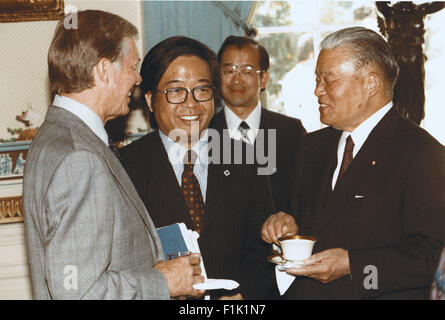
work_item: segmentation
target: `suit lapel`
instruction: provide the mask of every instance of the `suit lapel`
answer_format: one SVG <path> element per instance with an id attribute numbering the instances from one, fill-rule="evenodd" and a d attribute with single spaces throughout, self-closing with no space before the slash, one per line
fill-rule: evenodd
<path id="1" fill-rule="evenodd" d="M 261 113 L 259 129 L 265 129 L 272 128 L 275 126 L 272 126 L 271 122 L 270 111 L 264 108 L 261 108 Z"/>
<path id="2" fill-rule="evenodd" d="M 223 131 L 223 130 L 228 128 L 227 123 L 225 118 L 224 109 L 221 109 L 219 112 L 214 115 L 210 124 L 209 127 L 217 130 L 221 132 Z"/>
<path id="3" fill-rule="evenodd" d="M 175 217 L 174 221 L 183 222 L 190 226 L 193 224 L 186 208 L 185 202 L 173 168 L 169 161 L 167 153 L 158 132 L 153 133 L 155 136 L 150 145 L 147 145 L 146 150 L 150 150 L 154 151 L 148 157 L 147 162 L 148 172 L 151 172 L 151 175 L 146 177 L 149 179 L 148 183 L 157 185 L 163 198 L 168 198 L 170 208 L 172 208 L 172 212 L 167 213 L 170 215 L 174 215 Z"/>
<path id="4" fill-rule="evenodd" d="M 356 197 L 362 197 L 364 189 L 368 181 L 372 180 L 376 174 L 378 169 L 392 159 L 387 155 L 391 152 L 393 139 L 395 135 L 398 113 L 393 107 L 374 128 L 371 132 L 360 150 L 342 177 L 328 197 L 322 215 L 323 219 L 319 222 L 317 230 L 320 231 L 328 225 L 330 221 L 340 214 L 350 212 L 349 208 Z M 328 186 L 331 186 L 331 179 Z"/>
<path id="5" fill-rule="evenodd" d="M 303 179 L 298 192 L 307 195 L 301 198 L 302 203 L 299 206 L 299 213 L 303 222 L 306 217 L 312 222 L 307 224 L 303 223 L 304 233 L 314 235 L 316 229 L 324 219 L 324 215 L 323 211 L 332 192 L 331 189 L 332 176 L 337 164 L 337 147 L 341 132 L 331 128 L 327 128 L 324 135 L 315 141 L 311 141 L 307 139 L 305 149 L 309 150 L 304 161 L 305 165 L 302 171 Z"/>

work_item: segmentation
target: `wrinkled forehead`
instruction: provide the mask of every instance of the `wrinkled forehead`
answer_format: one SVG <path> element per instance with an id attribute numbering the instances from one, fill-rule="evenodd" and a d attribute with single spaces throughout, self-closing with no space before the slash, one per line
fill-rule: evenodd
<path id="1" fill-rule="evenodd" d="M 328 75 L 340 73 L 351 73 L 355 72 L 355 60 L 353 56 L 350 51 L 344 48 L 338 47 L 340 48 L 327 49 L 323 49 L 318 56 L 315 73 L 317 75 Z"/>

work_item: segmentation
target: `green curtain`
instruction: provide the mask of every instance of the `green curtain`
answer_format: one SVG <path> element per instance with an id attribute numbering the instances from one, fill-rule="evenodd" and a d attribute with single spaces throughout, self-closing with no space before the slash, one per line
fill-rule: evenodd
<path id="1" fill-rule="evenodd" d="M 206 44 L 213 50 L 217 52 L 225 38 L 229 35 L 245 35 L 245 30 L 248 28 L 247 21 L 254 3 L 254 1 L 143 1 L 144 47 L 145 53 L 159 42 L 171 36 L 181 35 L 190 37 L 198 40 Z"/>

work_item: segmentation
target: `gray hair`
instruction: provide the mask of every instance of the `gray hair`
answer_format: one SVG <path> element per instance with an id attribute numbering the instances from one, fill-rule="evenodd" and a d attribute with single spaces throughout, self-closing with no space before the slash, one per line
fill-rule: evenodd
<path id="1" fill-rule="evenodd" d="M 324 38 L 320 45 L 320 51 L 326 49 L 345 48 L 350 56 L 349 57 L 354 66 L 355 70 L 359 70 L 364 67 L 370 64 L 374 64 L 380 69 L 390 86 L 391 95 L 399 74 L 399 68 L 396 60 L 387 42 L 377 33 L 369 29 L 362 27 L 352 27 L 339 30 L 330 34 Z"/>
<path id="2" fill-rule="evenodd" d="M 115 61 L 113 61 L 113 64 L 116 69 L 118 73 L 120 73 L 122 68 L 123 59 L 130 51 L 130 46 L 128 41 L 130 40 L 134 40 L 135 42 L 138 40 L 138 36 L 136 35 L 132 37 L 127 37 L 122 39 L 120 45 L 119 44 L 120 49 L 119 54 Z"/>

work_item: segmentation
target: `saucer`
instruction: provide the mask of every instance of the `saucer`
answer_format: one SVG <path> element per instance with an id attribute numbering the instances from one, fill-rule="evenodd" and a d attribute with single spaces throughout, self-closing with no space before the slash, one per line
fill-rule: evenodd
<path id="1" fill-rule="evenodd" d="M 304 266 L 304 262 L 302 261 L 285 261 L 282 263 L 278 264 L 278 270 L 283 271 L 288 270 L 286 269 L 296 268 L 300 268 Z"/>
<path id="2" fill-rule="evenodd" d="M 286 262 L 280 254 L 277 253 L 272 255 L 268 257 L 267 256 L 267 260 L 272 263 L 278 264 L 282 264 Z"/>
<path id="3" fill-rule="evenodd" d="M 206 281 L 202 283 L 198 283 L 193 285 L 194 288 L 198 290 L 214 290 L 219 289 L 232 290 L 238 287 L 239 283 L 233 280 L 223 279 L 206 279 Z"/>
<path id="4" fill-rule="evenodd" d="M 280 254 L 275 254 L 266 258 L 270 262 L 278 265 L 278 270 L 283 271 L 284 271 L 291 268 L 300 268 L 305 265 L 303 261 L 288 261 L 283 258 Z"/>

